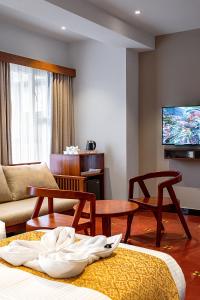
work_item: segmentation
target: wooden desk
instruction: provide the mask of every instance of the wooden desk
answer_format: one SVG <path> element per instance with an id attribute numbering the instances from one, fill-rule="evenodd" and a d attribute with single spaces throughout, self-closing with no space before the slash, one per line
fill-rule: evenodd
<path id="1" fill-rule="evenodd" d="M 101 217 L 102 219 L 102 231 L 103 235 L 107 236 L 111 236 L 111 218 L 114 217 L 127 216 L 127 227 L 125 235 L 124 242 L 128 242 L 127 241 L 130 235 L 131 230 L 131 226 L 133 218 L 135 212 L 139 207 L 138 205 L 129 201 L 125 200 L 97 200 L 96 203 L 96 211 L 95 216 L 97 217 Z M 89 205 L 88 207 L 87 203 L 83 211 L 84 213 L 89 214 Z"/>
<path id="2" fill-rule="evenodd" d="M 104 154 L 102 153 L 96 153 L 91 151 L 88 153 L 84 153 L 71 155 L 65 154 L 51 154 L 50 159 L 50 168 L 53 174 L 62 175 L 82 176 L 85 177 L 86 181 L 90 179 L 98 179 L 100 183 L 100 193 L 101 199 L 104 199 Z M 82 172 L 86 172 L 90 169 L 101 169 L 101 173 L 94 173 L 83 175 L 82 174 Z M 86 184 L 87 186 L 87 181 L 85 185 L 85 189 L 87 192 Z"/>

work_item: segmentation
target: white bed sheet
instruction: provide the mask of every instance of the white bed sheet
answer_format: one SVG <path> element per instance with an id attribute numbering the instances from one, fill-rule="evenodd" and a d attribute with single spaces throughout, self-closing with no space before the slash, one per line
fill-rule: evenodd
<path id="1" fill-rule="evenodd" d="M 48 280 L 20 270 L 7 267 L 7 266 L 0 264 L 0 300 L 69 300 L 106 300 L 110 299 L 110 298 L 96 291 L 90 289 L 77 287 L 70 284 L 66 284 Z M 163 260 L 167 265 L 176 284 L 179 294 L 181 300 L 184 300 L 185 296 L 185 291 L 186 285 L 184 276 L 182 271 L 180 267 L 174 259 L 169 255 L 162 252 L 135 246 L 124 244 L 120 244 L 120 247 L 140 252 L 149 254 L 157 257 Z M 87 238 L 87 236 L 77 234 L 77 238 Z"/>

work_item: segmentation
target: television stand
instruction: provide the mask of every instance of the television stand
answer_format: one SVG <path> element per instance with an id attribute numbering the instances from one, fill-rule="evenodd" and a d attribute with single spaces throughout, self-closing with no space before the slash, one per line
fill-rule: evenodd
<path id="1" fill-rule="evenodd" d="M 189 147 L 185 148 L 179 147 L 181 148 L 165 148 L 164 151 L 164 158 L 167 159 L 172 159 L 187 160 L 191 160 L 200 159 L 200 148 L 196 148 L 196 150 L 194 147 L 190 148 Z"/>

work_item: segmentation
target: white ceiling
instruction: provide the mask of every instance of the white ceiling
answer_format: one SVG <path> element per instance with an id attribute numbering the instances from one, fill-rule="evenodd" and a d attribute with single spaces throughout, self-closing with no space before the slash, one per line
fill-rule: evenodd
<path id="1" fill-rule="evenodd" d="M 111 14 L 127 22 L 155 35 L 159 35 L 164 34 L 190 30 L 200 28 L 200 0 L 87 0 L 91 3 Z M 142 15 L 136 16 L 134 14 L 134 10 L 138 9 L 142 11 Z"/>
<path id="2" fill-rule="evenodd" d="M 69 43 L 69 42 L 73 42 L 87 39 L 87 37 L 77 33 L 69 30 L 70 29 L 62 30 L 61 29 L 61 25 L 67 25 L 62 23 L 57 22 L 58 26 L 55 26 L 54 22 L 51 21 L 51 19 L 45 21 L 45 19 L 38 18 L 37 16 L 33 17 L 29 14 L 23 13 L 22 11 L 8 7 L 7 7 L 0 3 L 0 27 L 3 22 L 8 23 L 9 23 L 13 25 L 30 31 L 45 35 L 58 40 Z"/>
<path id="3" fill-rule="evenodd" d="M 118 18 L 114 17 L 93 5 L 86 0 L 5 0 L 0 0 L 0 27 L 1 25 L 1 19 L 6 19 L 14 25 L 25 28 L 29 30 L 54 37 L 54 38 L 68 42 L 84 39 L 91 39 L 118 46 L 127 48 L 144 49 L 153 49 L 155 40 L 153 36 L 122 21 Z M 66 26 L 67 30 L 65 31 L 61 31 L 61 26 Z"/>
<path id="4" fill-rule="evenodd" d="M 200 0 L 33 0 L 0 0 L 0 23 L 5 21 L 17 26 L 46 35 L 65 42 L 70 42 L 89 38 L 119 46 L 140 49 L 154 49 L 154 35 L 166 34 L 200 28 Z M 143 13 L 138 16 L 134 15 L 134 9 L 140 9 Z M 68 28 L 65 32 L 60 29 L 63 24 Z"/>

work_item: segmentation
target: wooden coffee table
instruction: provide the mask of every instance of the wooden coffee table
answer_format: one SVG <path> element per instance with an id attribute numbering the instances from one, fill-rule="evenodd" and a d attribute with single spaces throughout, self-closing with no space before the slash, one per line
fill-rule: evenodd
<path id="1" fill-rule="evenodd" d="M 131 226 L 133 218 L 135 212 L 139 207 L 137 204 L 126 200 L 97 200 L 96 203 L 96 214 L 95 212 L 96 217 L 101 217 L 102 219 L 102 231 L 103 235 L 107 236 L 111 236 L 111 218 L 114 217 L 127 216 L 127 227 L 125 235 L 124 242 L 128 242 L 127 241 L 130 235 L 131 230 Z M 89 214 L 89 208 L 86 203 L 86 205 L 83 212 Z"/>

